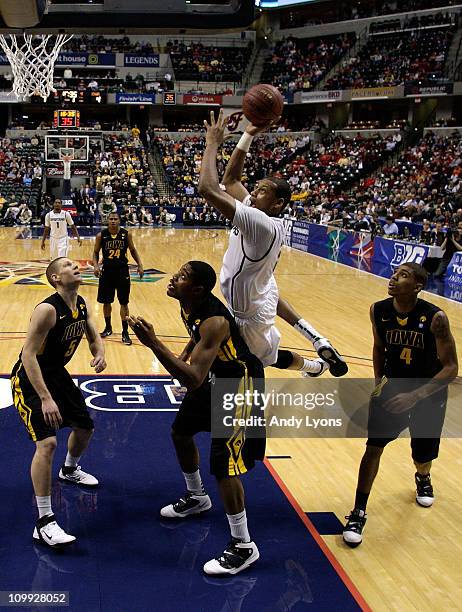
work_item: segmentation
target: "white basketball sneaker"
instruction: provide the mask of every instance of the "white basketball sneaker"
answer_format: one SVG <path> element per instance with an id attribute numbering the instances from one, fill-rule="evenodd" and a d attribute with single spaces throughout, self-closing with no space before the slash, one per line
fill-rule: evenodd
<path id="1" fill-rule="evenodd" d="M 66 533 L 57 523 L 53 514 L 49 514 L 38 519 L 33 534 L 33 539 L 52 547 L 66 545 L 76 541 L 75 537 Z"/>
<path id="2" fill-rule="evenodd" d="M 301 373 L 303 377 L 317 377 L 322 375 L 325 371 L 329 370 L 329 363 L 320 358 L 312 360 L 313 370 L 315 371 L 310 372 L 302 371 Z"/>
<path id="3" fill-rule="evenodd" d="M 176 502 L 163 507 L 160 511 L 161 516 L 165 518 L 184 518 L 190 515 L 199 514 L 208 510 L 213 506 L 210 497 L 206 494 L 200 495 L 196 495 L 189 491 L 188 492 Z"/>
<path id="4" fill-rule="evenodd" d="M 59 479 L 81 485 L 89 486 L 90 487 L 96 486 L 100 483 L 95 477 L 90 474 L 83 471 L 79 465 L 74 468 L 62 466 L 59 472 Z"/>
<path id="5" fill-rule="evenodd" d="M 221 575 L 234 575 L 242 571 L 259 559 L 259 550 L 254 542 L 245 543 L 237 539 L 233 538 L 221 555 L 220 557 L 211 560 L 206 563 L 203 568 L 206 574 L 216 576 Z"/>

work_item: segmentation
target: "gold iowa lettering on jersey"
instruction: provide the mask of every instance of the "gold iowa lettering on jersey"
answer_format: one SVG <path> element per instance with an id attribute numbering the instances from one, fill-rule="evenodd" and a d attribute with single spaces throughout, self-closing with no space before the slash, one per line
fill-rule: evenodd
<path id="1" fill-rule="evenodd" d="M 124 240 L 111 240 L 106 242 L 106 248 L 111 249 L 122 249 L 124 246 Z"/>
<path id="2" fill-rule="evenodd" d="M 423 333 L 415 331 L 409 330 L 404 330 L 395 329 L 386 332 L 386 340 L 388 344 L 392 345 L 396 345 L 412 347 L 424 349 L 424 337 Z"/>
<path id="3" fill-rule="evenodd" d="M 81 338 L 85 332 L 86 326 L 86 320 L 81 320 L 70 324 L 65 329 L 62 337 L 62 341 L 66 341 L 76 337 Z"/>

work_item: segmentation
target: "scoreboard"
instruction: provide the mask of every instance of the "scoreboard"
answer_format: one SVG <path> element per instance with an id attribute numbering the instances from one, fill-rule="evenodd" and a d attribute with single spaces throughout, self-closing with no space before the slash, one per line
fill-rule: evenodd
<path id="1" fill-rule="evenodd" d="M 80 128 L 80 110 L 63 109 L 59 109 L 54 111 L 53 118 L 53 128 Z"/>

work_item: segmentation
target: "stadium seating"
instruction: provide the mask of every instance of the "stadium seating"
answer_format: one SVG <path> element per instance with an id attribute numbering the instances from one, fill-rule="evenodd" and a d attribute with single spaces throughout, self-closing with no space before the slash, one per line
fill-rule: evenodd
<path id="1" fill-rule="evenodd" d="M 279 88 L 283 92 L 293 93 L 297 91 L 307 91 L 313 88 L 325 75 L 343 56 L 354 43 L 356 34 L 349 34 L 327 36 L 319 38 L 301 39 L 290 37 L 277 42 L 272 53 L 264 65 L 261 81 L 271 83 Z"/>

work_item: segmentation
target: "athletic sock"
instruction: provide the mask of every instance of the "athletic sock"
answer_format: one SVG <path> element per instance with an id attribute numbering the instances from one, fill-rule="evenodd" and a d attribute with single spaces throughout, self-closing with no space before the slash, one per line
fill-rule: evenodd
<path id="1" fill-rule="evenodd" d="M 51 501 L 51 496 L 36 496 L 36 501 L 37 507 L 39 514 L 39 518 L 42 518 L 44 516 L 52 514 Z"/>
<path id="2" fill-rule="evenodd" d="M 182 473 L 185 479 L 187 490 L 195 495 L 205 495 L 205 490 L 201 478 L 199 468 L 195 472 L 189 473 Z"/>
<path id="3" fill-rule="evenodd" d="M 125 320 L 123 320 L 122 323 L 122 333 L 128 333 L 128 322 Z"/>
<path id="4" fill-rule="evenodd" d="M 312 374 L 318 374 L 322 369 L 322 365 L 320 361 L 316 360 L 309 359 L 303 358 L 303 364 L 301 368 L 300 367 L 300 371 L 306 372 Z"/>
<path id="5" fill-rule="evenodd" d="M 248 529 L 246 513 L 245 509 L 242 512 L 232 515 L 227 514 L 228 521 L 230 526 L 231 536 L 243 542 L 247 542 L 247 543 L 251 541 Z"/>
<path id="6" fill-rule="evenodd" d="M 68 468 L 73 468 L 75 469 L 78 465 L 79 461 L 81 457 L 74 457 L 68 452 L 66 456 L 65 462 L 64 466 Z"/>
<path id="7" fill-rule="evenodd" d="M 306 321 L 304 319 L 300 319 L 293 327 L 302 335 L 313 343 L 324 337 L 314 328 Z"/>
<path id="8" fill-rule="evenodd" d="M 356 490 L 355 501 L 355 509 L 359 509 L 363 511 L 364 512 L 366 512 L 366 510 L 368 499 L 370 494 L 368 493 L 364 493 L 358 490 Z"/>
<path id="9" fill-rule="evenodd" d="M 108 330 L 112 329 L 111 318 L 111 316 L 106 316 L 104 317 L 105 321 L 105 325 L 107 330 Z"/>

